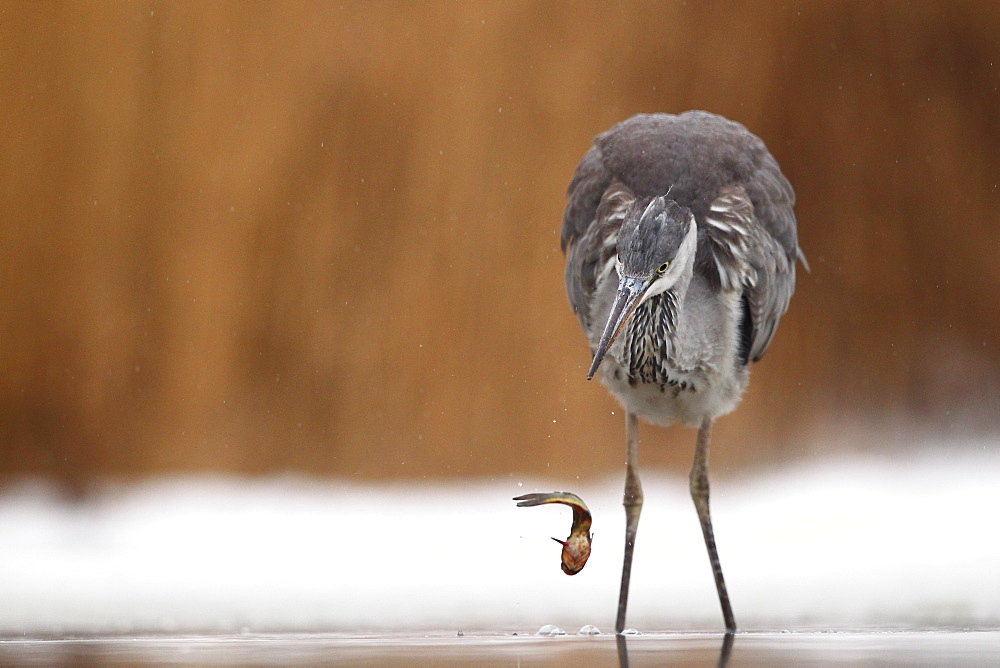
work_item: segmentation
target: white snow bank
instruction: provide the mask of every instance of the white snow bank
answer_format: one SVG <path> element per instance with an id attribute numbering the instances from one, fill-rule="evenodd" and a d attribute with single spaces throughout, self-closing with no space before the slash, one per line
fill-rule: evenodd
<path id="1" fill-rule="evenodd" d="M 549 622 L 570 630 L 589 623 L 609 632 L 613 625 L 623 538 L 620 479 L 592 487 L 555 479 L 373 485 L 283 476 L 265 479 L 199 477 L 158 480 L 134 486 L 102 488 L 83 503 L 70 503 L 45 484 L 25 483 L 0 493 L 0 633 L 208 630 L 319 630 L 355 632 L 426 629 L 532 631 Z M 755 477 L 713 479 L 712 506 L 720 553 L 740 628 L 884 625 L 996 625 L 1000 619 L 1000 452 L 963 447 L 960 454 L 928 453 L 901 462 L 882 458 L 815 462 Z M 645 499 L 632 578 L 629 624 L 643 630 L 722 629 L 711 574 L 685 479 L 650 470 L 643 473 Z M 583 572 L 570 578 L 559 570 L 559 548 L 549 537 L 566 538 L 572 511 L 561 505 L 519 509 L 510 498 L 529 491 L 573 490 L 589 504 L 594 516 L 593 556 Z"/>

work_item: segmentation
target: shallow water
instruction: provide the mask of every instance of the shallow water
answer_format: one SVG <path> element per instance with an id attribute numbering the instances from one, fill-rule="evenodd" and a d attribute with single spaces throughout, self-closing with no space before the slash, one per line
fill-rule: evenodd
<path id="1" fill-rule="evenodd" d="M 612 635 L 543 637 L 532 634 L 445 633 L 368 635 L 283 633 L 279 634 L 106 636 L 67 638 L 0 638 L 0 662 L 4 665 L 123 665 L 247 665 L 414 666 L 418 665 L 535 666 L 613 666 L 623 658 L 631 665 L 717 666 L 725 639 L 721 634 L 701 633 L 655 634 L 619 637 Z M 728 662 L 728 666 L 995 666 L 1000 660 L 1000 630 L 942 630 L 902 631 L 859 630 L 828 632 L 751 632 L 734 635 Z"/>

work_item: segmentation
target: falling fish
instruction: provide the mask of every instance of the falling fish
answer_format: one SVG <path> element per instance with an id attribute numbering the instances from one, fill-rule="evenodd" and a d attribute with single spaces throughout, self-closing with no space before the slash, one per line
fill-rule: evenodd
<path id="1" fill-rule="evenodd" d="M 592 536 L 590 530 L 592 523 L 591 514 L 584 501 L 574 494 L 566 492 L 555 492 L 551 493 L 532 493 L 516 497 L 512 500 L 519 501 L 517 507 L 529 507 L 552 503 L 558 503 L 570 506 L 573 510 L 573 521 L 570 534 L 566 541 L 562 541 L 556 538 L 551 538 L 563 546 L 561 557 L 562 561 L 561 568 L 568 575 L 574 575 L 582 570 L 590 556 Z"/>

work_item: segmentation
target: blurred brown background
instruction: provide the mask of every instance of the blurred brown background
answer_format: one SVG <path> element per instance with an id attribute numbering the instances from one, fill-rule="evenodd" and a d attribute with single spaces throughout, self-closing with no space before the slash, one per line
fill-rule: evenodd
<path id="1" fill-rule="evenodd" d="M 624 450 L 623 414 L 598 384 L 584 381 L 589 352 L 564 296 L 558 236 L 566 184 L 594 135 L 635 112 L 707 109 L 740 121 L 764 139 L 797 190 L 800 243 L 811 263 L 740 408 L 717 425 L 713 458 L 722 471 L 874 445 L 902 452 L 911 443 L 996 435 L 1000 420 L 1000 242 L 1000 4 L 983 2 L 607 3 L 550 2 L 416 3 L 5 3 L 0 4 L 0 184 L 0 474 L 49 474 L 76 484 L 94 475 L 143 475 L 207 469 L 248 473 L 293 470 L 360 478 L 544 473 L 559 479 L 618 473 Z M 643 463 L 686 468 L 693 449 L 693 431 L 644 429 Z"/>

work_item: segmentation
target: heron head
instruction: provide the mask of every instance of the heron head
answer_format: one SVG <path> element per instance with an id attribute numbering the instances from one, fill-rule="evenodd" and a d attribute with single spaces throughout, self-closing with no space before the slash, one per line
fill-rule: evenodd
<path id="1" fill-rule="evenodd" d="M 692 211 L 663 196 L 635 199 L 626 210 L 618 236 L 616 268 L 619 279 L 618 290 L 588 375 L 588 380 L 594 376 L 607 351 L 638 306 L 645 301 L 674 287 L 690 273 L 697 244 L 697 229 Z"/>

